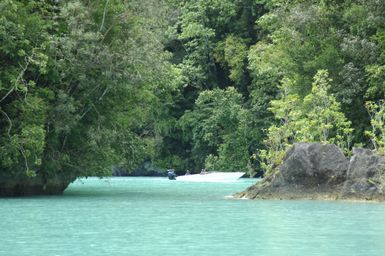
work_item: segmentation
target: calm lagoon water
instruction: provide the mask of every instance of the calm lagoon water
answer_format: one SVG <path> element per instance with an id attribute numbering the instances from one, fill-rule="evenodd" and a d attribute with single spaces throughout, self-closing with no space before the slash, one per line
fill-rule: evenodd
<path id="1" fill-rule="evenodd" d="M 194 183 L 171 181 L 164 178 L 112 178 L 104 179 L 90 178 L 75 181 L 65 192 L 63 196 L 0 199 L 1 214 L 0 227 L 0 256 L 11 256 L 97 256 L 102 255 L 121 256 L 184 255 L 188 256 L 205 255 L 222 256 L 273 255 L 385 255 L 385 204 L 320 201 L 257 201 L 226 199 L 226 196 L 242 190 L 256 181 L 247 179 L 232 183 Z"/>

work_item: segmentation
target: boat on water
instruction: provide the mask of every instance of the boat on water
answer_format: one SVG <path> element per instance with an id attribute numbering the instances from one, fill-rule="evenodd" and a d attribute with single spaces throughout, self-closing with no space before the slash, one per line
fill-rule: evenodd
<path id="1" fill-rule="evenodd" d="M 168 176 L 170 180 L 184 181 L 199 182 L 230 182 L 235 181 L 240 178 L 246 173 L 243 172 L 209 172 L 205 173 L 195 174 L 178 176 L 170 175 Z"/>

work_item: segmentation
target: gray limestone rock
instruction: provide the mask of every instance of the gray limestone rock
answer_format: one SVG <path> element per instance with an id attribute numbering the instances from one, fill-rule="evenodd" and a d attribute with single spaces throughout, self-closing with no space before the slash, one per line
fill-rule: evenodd
<path id="1" fill-rule="evenodd" d="M 0 176 L 0 197 L 11 196 L 25 196 L 48 195 L 57 195 L 62 194 L 69 184 L 75 180 L 75 177 L 64 177 L 58 176 L 47 178 L 43 178 L 39 175 L 35 177 L 25 177 L 27 176 L 19 177 L 14 177 Z"/>
<path id="2" fill-rule="evenodd" d="M 349 162 L 341 150 L 335 145 L 325 145 L 318 143 L 296 143 L 286 154 L 283 163 L 275 173 L 265 177 L 262 181 L 235 195 L 236 198 L 262 199 L 329 199 L 368 200 L 385 201 L 385 157 L 379 155 L 368 149 L 356 148 L 353 149 L 353 155 Z"/>
<path id="3" fill-rule="evenodd" d="M 385 157 L 377 155 L 368 149 L 358 148 L 353 148 L 353 155 L 350 161 L 345 184 L 342 193 L 342 198 L 351 198 L 371 200 L 373 199 L 380 200 L 384 200 L 385 194 Z"/>
<path id="4" fill-rule="evenodd" d="M 310 143 L 297 143 L 287 152 L 283 163 L 280 167 L 280 172 L 287 184 L 293 184 L 302 185 L 306 187 L 310 187 L 324 185 L 329 185 L 331 186 L 339 184 L 345 180 L 349 162 L 341 150 L 337 146 L 332 144 Z"/>

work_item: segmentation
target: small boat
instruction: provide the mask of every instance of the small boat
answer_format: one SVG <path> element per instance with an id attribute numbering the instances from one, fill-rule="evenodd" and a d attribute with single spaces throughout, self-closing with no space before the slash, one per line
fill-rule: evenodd
<path id="1" fill-rule="evenodd" d="M 171 169 L 167 171 L 167 175 L 170 181 L 171 180 L 176 180 L 177 175 L 176 174 L 174 169 Z"/>
<path id="2" fill-rule="evenodd" d="M 182 181 L 201 182 L 230 182 L 235 181 L 241 177 L 246 173 L 243 172 L 209 172 L 205 173 L 197 174 L 178 176 L 174 178 L 178 181 Z"/>

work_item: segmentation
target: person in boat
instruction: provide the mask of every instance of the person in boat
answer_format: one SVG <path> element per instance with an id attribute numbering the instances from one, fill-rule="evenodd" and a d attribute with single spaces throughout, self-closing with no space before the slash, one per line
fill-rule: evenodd
<path id="1" fill-rule="evenodd" d="M 170 169 L 167 171 L 167 175 L 169 179 L 170 180 L 175 180 L 176 178 L 176 174 L 174 169 Z"/>
<path id="2" fill-rule="evenodd" d="M 209 173 L 205 170 L 207 169 L 202 169 L 200 174 L 207 174 Z"/>
<path id="3" fill-rule="evenodd" d="M 191 175 L 190 171 L 188 169 L 185 174 L 186 175 Z"/>

